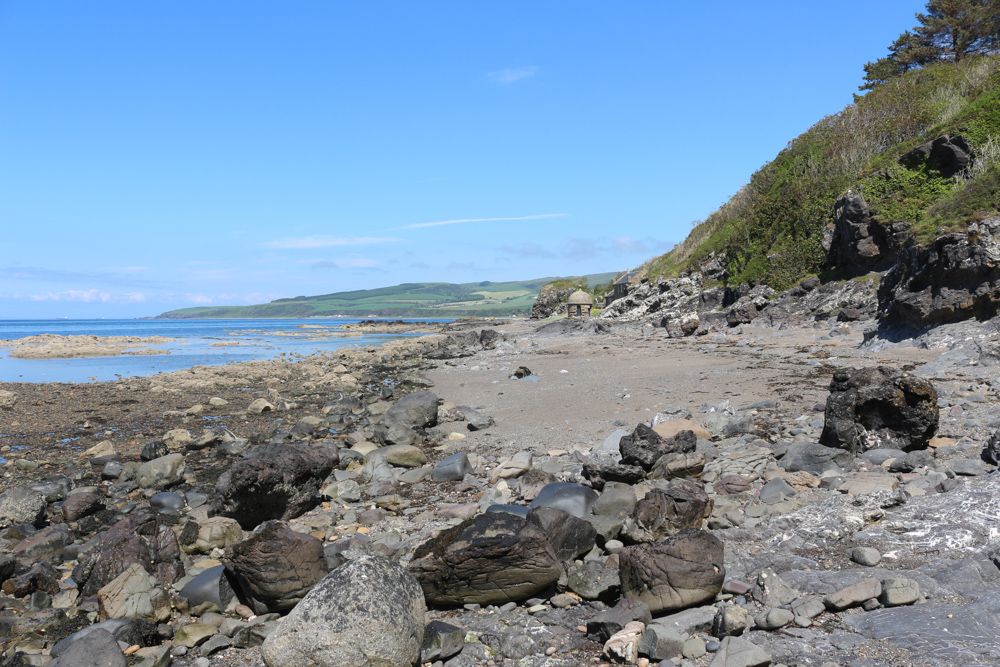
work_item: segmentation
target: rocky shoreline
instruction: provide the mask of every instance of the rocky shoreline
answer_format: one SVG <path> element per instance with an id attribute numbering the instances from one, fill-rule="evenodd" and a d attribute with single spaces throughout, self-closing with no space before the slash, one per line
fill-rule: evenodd
<path id="1" fill-rule="evenodd" d="M 1000 383 L 986 368 L 942 349 L 865 347 L 862 322 L 756 322 L 680 338 L 641 319 L 600 324 L 460 323 L 441 332 L 370 347 L 91 384 L 5 384 L 0 387 L 0 454 L 7 459 L 0 488 L 0 648 L 3 665 L 284 666 L 307 664 L 564 665 L 624 663 L 723 667 L 741 665 L 997 665 L 1000 541 L 995 407 Z"/>

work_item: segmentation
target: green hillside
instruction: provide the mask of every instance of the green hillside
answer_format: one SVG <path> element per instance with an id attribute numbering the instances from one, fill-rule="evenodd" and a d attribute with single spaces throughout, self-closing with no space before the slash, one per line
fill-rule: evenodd
<path id="1" fill-rule="evenodd" d="M 967 56 L 959 60 L 933 62 L 867 86 L 872 90 L 838 113 L 822 119 L 761 168 L 731 199 L 704 221 L 696 223 L 687 239 L 668 253 L 648 261 L 645 266 L 650 277 L 672 277 L 696 265 L 711 252 L 725 253 L 730 285 L 757 279 L 779 290 L 793 286 L 805 276 L 818 274 L 825 269 L 821 240 L 823 229 L 834 221 L 834 201 L 850 188 L 862 194 L 880 223 L 911 222 L 917 242 L 925 243 L 943 233 L 965 230 L 966 222 L 996 214 L 1000 205 L 1000 58 L 996 54 Z M 945 134 L 962 134 L 973 149 L 974 166 L 965 173 L 947 179 L 931 160 L 910 168 L 900 164 L 899 157 L 917 146 Z"/>
<path id="2" fill-rule="evenodd" d="M 247 306 L 196 307 L 169 311 L 157 317 L 170 319 L 235 318 L 299 318 L 340 316 L 361 318 L 376 317 L 425 317 L 446 318 L 470 316 L 492 317 L 529 314 L 534 299 L 542 286 L 559 278 L 547 277 L 531 280 L 493 283 L 488 281 L 462 284 L 442 283 L 406 283 L 390 287 L 278 299 L 269 303 Z M 616 273 L 603 273 L 585 276 L 591 286 L 610 280 Z"/>

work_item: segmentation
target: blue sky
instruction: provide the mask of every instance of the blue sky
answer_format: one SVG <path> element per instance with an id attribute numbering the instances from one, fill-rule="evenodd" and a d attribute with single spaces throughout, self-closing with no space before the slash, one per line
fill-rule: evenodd
<path id="1" fill-rule="evenodd" d="M 800 132 L 852 101 L 866 61 L 880 57 L 924 5 L 917 1 L 657 2 L 257 2 L 0 0 L 0 318 L 137 317 L 194 305 L 258 303 L 284 297 L 425 281 L 500 281 L 623 270 L 670 249 Z"/>

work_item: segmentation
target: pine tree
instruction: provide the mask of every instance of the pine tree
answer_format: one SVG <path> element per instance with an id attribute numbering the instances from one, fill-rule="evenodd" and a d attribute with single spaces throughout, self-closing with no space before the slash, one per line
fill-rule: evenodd
<path id="1" fill-rule="evenodd" d="M 864 83 L 859 90 L 871 90 L 887 81 L 908 71 L 938 61 L 958 62 L 972 55 L 995 53 L 1000 50 L 1000 0 L 929 0 L 926 6 L 926 13 L 916 13 L 919 24 L 913 30 L 904 32 L 889 48 L 889 55 L 874 62 L 865 63 Z"/>

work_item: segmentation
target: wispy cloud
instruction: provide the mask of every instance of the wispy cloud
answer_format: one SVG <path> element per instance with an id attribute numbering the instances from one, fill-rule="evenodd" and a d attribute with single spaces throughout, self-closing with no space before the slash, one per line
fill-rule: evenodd
<path id="1" fill-rule="evenodd" d="M 95 289 L 89 290 L 67 290 L 56 292 L 41 292 L 28 295 L 29 299 L 33 301 L 64 301 L 89 303 L 93 302 L 112 303 L 140 303 L 146 300 L 145 294 L 138 292 L 132 292 L 120 294 L 105 292 Z"/>
<path id="2" fill-rule="evenodd" d="M 309 267 L 313 269 L 335 269 L 358 268 L 372 268 L 380 265 L 379 261 L 373 259 L 363 258 L 339 258 L 334 259 L 315 261 Z"/>
<path id="3" fill-rule="evenodd" d="M 497 83 L 504 85 L 508 85 L 534 76 L 538 71 L 538 67 L 534 66 L 526 66 L 518 68 L 510 68 L 488 73 L 487 77 Z"/>
<path id="4" fill-rule="evenodd" d="M 133 275 L 144 269 L 144 267 L 111 267 L 104 269 L 100 272 L 83 272 L 67 271 L 38 267 L 17 267 L 0 267 L 0 279 L 15 281 L 48 282 L 52 283 L 81 282 L 95 283 L 120 287 L 147 288 L 158 286 L 154 281 L 138 278 Z"/>
<path id="5" fill-rule="evenodd" d="M 481 218 L 477 219 L 459 219 L 413 224 L 402 227 L 397 229 L 414 229 L 466 223 L 498 222 L 503 221 L 521 221 L 565 217 L 569 214 L 561 213 L 554 214 L 544 214 L 527 216 L 515 217 Z"/>
<path id="6" fill-rule="evenodd" d="M 291 237 L 261 244 L 261 247 L 283 249 L 308 249 L 328 247 L 339 247 L 369 245 L 399 242 L 399 239 L 382 237 L 338 237 L 322 235 L 304 237 Z"/>
<path id="7" fill-rule="evenodd" d="M 475 264 L 471 262 L 459 262 L 454 260 L 447 263 L 446 269 L 450 271 L 457 270 L 475 270 L 476 268 Z"/>
<path id="8" fill-rule="evenodd" d="M 516 246 L 501 246 L 501 251 L 507 254 L 525 258 L 539 258 L 548 259 L 555 258 L 556 254 L 552 251 L 536 243 L 523 243 Z"/>

